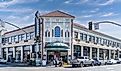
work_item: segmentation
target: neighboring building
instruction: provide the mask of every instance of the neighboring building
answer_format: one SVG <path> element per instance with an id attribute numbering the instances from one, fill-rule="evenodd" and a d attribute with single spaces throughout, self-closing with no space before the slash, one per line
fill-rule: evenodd
<path id="1" fill-rule="evenodd" d="M 40 41 L 39 46 L 39 50 L 37 53 L 38 57 L 41 58 L 42 58 L 43 55 L 45 55 L 47 60 L 49 61 L 50 60 L 53 58 L 57 57 L 58 58 L 62 57 L 64 61 L 67 61 L 69 57 L 72 57 L 72 59 L 75 55 L 76 57 L 83 56 L 88 56 L 91 58 L 98 57 L 96 58 L 102 59 L 106 59 L 117 58 L 121 57 L 121 40 L 110 36 L 102 33 L 97 32 L 92 30 L 88 30 L 86 27 L 82 26 L 79 24 L 73 23 L 73 21 L 75 17 L 66 13 L 59 11 L 55 11 L 40 16 L 42 17 L 44 21 L 42 26 L 40 27 L 44 29 L 41 29 L 42 34 L 41 35 L 42 41 Z M 23 28 L 21 28 L 27 32 L 28 33 L 26 33 L 19 29 L 8 32 L 7 31 L 4 35 L 4 37 L 2 40 L 2 57 L 10 62 L 11 58 L 15 58 L 16 62 L 23 62 L 25 58 L 26 59 L 29 59 L 35 57 L 34 54 L 35 54 L 37 50 L 35 39 L 35 27 L 36 26 L 32 25 Z"/>

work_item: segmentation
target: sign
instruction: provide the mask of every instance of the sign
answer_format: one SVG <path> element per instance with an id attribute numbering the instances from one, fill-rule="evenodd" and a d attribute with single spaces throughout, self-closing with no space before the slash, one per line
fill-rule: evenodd
<path id="1" fill-rule="evenodd" d="M 38 10 L 35 14 L 35 37 L 40 36 L 40 27 L 39 29 L 40 25 L 39 16 L 39 12 Z"/>
<path id="2" fill-rule="evenodd" d="M 6 27 L 5 26 L 4 20 L 3 22 L 0 18 L 0 30 L 1 30 Z"/>
<path id="3" fill-rule="evenodd" d="M 94 23 L 94 29 L 97 30 L 99 29 L 99 23 Z"/>

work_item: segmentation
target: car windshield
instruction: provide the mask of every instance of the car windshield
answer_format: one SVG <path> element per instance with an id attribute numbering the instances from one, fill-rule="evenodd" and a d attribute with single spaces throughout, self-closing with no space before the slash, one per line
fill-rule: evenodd
<path id="1" fill-rule="evenodd" d="M 77 57 L 80 59 L 84 59 L 84 57 Z"/>
<path id="2" fill-rule="evenodd" d="M 97 60 L 97 58 L 92 59 L 95 60 Z"/>

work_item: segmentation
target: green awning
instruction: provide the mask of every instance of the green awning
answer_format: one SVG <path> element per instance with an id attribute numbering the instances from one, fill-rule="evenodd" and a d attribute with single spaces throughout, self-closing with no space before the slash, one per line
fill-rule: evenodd
<path id="1" fill-rule="evenodd" d="M 45 48 L 47 49 L 45 50 L 68 50 L 69 48 L 70 47 L 66 44 L 61 42 L 54 42 L 47 44 Z"/>

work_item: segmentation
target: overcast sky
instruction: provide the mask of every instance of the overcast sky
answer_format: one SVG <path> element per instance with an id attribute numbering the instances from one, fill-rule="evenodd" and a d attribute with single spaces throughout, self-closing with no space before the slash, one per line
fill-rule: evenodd
<path id="1" fill-rule="evenodd" d="M 0 19 L 10 22 L 21 27 L 27 26 L 31 24 L 34 24 L 34 13 L 38 10 L 39 10 L 41 14 L 46 13 L 57 10 L 60 10 L 75 16 L 75 22 L 81 24 L 81 25 L 85 25 L 87 27 L 89 21 L 95 22 L 104 21 L 110 21 L 115 22 L 119 24 L 121 23 L 121 0 L 0 0 Z M 106 34 L 116 37 L 121 39 L 121 27 L 114 25 L 106 23 L 102 23 L 101 25 L 100 23 L 100 29 L 96 31 L 99 31 Z M 6 25 L 7 30 L 12 30 L 16 28 Z"/>

